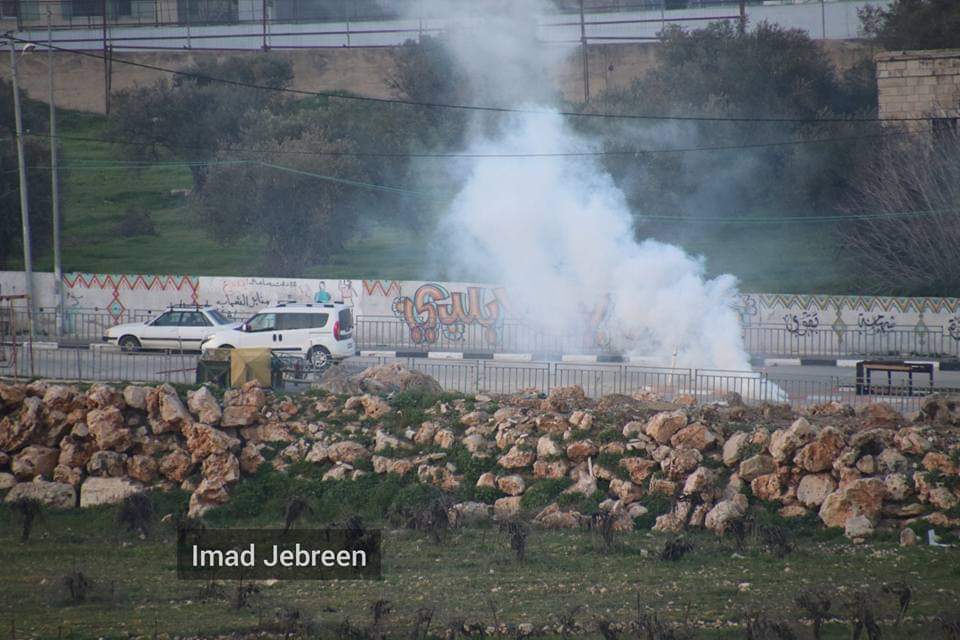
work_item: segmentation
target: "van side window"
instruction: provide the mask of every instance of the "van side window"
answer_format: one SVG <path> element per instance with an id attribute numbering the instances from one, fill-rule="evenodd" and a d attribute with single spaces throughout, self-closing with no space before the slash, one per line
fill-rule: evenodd
<path id="1" fill-rule="evenodd" d="M 251 332 L 270 331 L 275 330 L 276 322 L 276 314 L 270 313 L 258 314 L 251 318 L 248 322 Z"/>
<path id="2" fill-rule="evenodd" d="M 328 318 L 328 314 L 307 313 L 282 313 L 278 315 L 277 328 L 280 330 L 286 330 L 319 328 L 325 326 Z"/>

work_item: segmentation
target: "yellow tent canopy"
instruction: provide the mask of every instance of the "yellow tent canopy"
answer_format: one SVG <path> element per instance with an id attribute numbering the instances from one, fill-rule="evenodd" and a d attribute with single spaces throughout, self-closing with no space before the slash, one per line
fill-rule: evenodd
<path id="1" fill-rule="evenodd" d="M 270 387 L 272 382 L 271 375 L 272 354 L 270 348 L 237 348 L 232 350 L 230 354 L 231 370 L 231 386 L 237 387 L 251 380 L 257 379 L 263 387 Z"/>

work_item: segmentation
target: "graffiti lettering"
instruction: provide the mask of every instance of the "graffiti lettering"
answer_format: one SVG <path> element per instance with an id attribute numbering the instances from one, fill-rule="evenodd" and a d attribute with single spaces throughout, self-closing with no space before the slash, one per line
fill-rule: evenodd
<path id="1" fill-rule="evenodd" d="M 468 287 L 466 292 L 449 292 L 440 284 L 431 283 L 420 286 L 412 297 L 406 296 L 397 297 L 393 303 L 393 313 L 407 324 L 412 342 L 416 344 L 434 344 L 442 336 L 453 341 L 463 341 L 467 327 L 473 325 L 482 327 L 484 341 L 490 345 L 496 345 L 499 340 L 498 330 L 502 323 L 504 306 L 502 300 L 504 292 L 500 289 L 492 290 L 493 298 L 485 303 L 484 289 L 480 287 Z"/>
<path id="2" fill-rule="evenodd" d="M 883 334 L 892 330 L 897 326 L 893 316 L 886 316 L 882 314 L 876 314 L 866 318 L 863 313 L 859 313 L 857 323 L 860 328 L 865 330 L 869 334 Z"/>
<path id="3" fill-rule="evenodd" d="M 783 318 L 787 331 L 793 335 L 798 337 L 807 335 L 815 331 L 819 326 L 819 320 L 818 313 L 814 311 L 804 311 L 799 316 L 796 314 L 788 314 L 783 316 Z"/>

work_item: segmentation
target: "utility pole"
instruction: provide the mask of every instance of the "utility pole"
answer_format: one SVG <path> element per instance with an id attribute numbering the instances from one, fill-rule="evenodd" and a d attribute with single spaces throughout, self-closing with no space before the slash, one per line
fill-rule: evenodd
<path id="1" fill-rule="evenodd" d="M 739 0 L 739 31 L 741 35 L 745 33 L 746 29 L 746 5 L 745 7 L 746 0 Z"/>
<path id="2" fill-rule="evenodd" d="M 826 40 L 826 31 L 825 8 L 825 0 L 821 0 L 821 25 L 822 29 L 821 31 L 823 40 Z"/>
<path id="3" fill-rule="evenodd" d="M 585 29 L 584 0 L 579 0 L 580 20 L 581 41 L 582 49 L 583 79 L 584 87 L 584 101 L 587 102 L 590 98 L 589 75 L 589 65 L 587 39 Z"/>
<path id="4" fill-rule="evenodd" d="M 31 340 L 34 336 L 33 308 L 35 302 L 33 294 L 31 241 L 30 236 L 29 209 L 25 155 L 23 139 L 22 114 L 18 84 L 16 47 L 13 38 L 7 38 L 10 50 L 12 86 L 14 100 L 15 122 L 18 158 L 19 187 L 21 212 L 25 279 L 25 291 L 28 298 L 28 306 L 29 328 Z"/>
<path id="5" fill-rule="evenodd" d="M 55 291 L 57 308 L 56 319 L 57 334 L 62 335 L 64 304 L 62 286 L 62 273 L 60 227 L 61 223 L 60 210 L 57 148 L 58 144 L 56 118 L 52 34 L 52 10 L 47 8 L 48 52 L 47 60 L 48 64 L 49 116 L 51 167 L 51 186 L 53 225 L 53 240 Z"/>

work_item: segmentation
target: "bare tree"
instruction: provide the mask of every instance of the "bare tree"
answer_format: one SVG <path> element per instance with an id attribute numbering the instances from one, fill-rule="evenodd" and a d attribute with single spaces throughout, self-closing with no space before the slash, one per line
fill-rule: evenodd
<path id="1" fill-rule="evenodd" d="M 866 164 L 854 187 L 855 197 L 847 210 L 851 217 L 841 228 L 843 253 L 862 286 L 878 293 L 906 295 L 957 295 L 960 291 L 960 131 L 945 129 L 926 135 L 910 135 L 882 147 L 873 161 Z"/>

